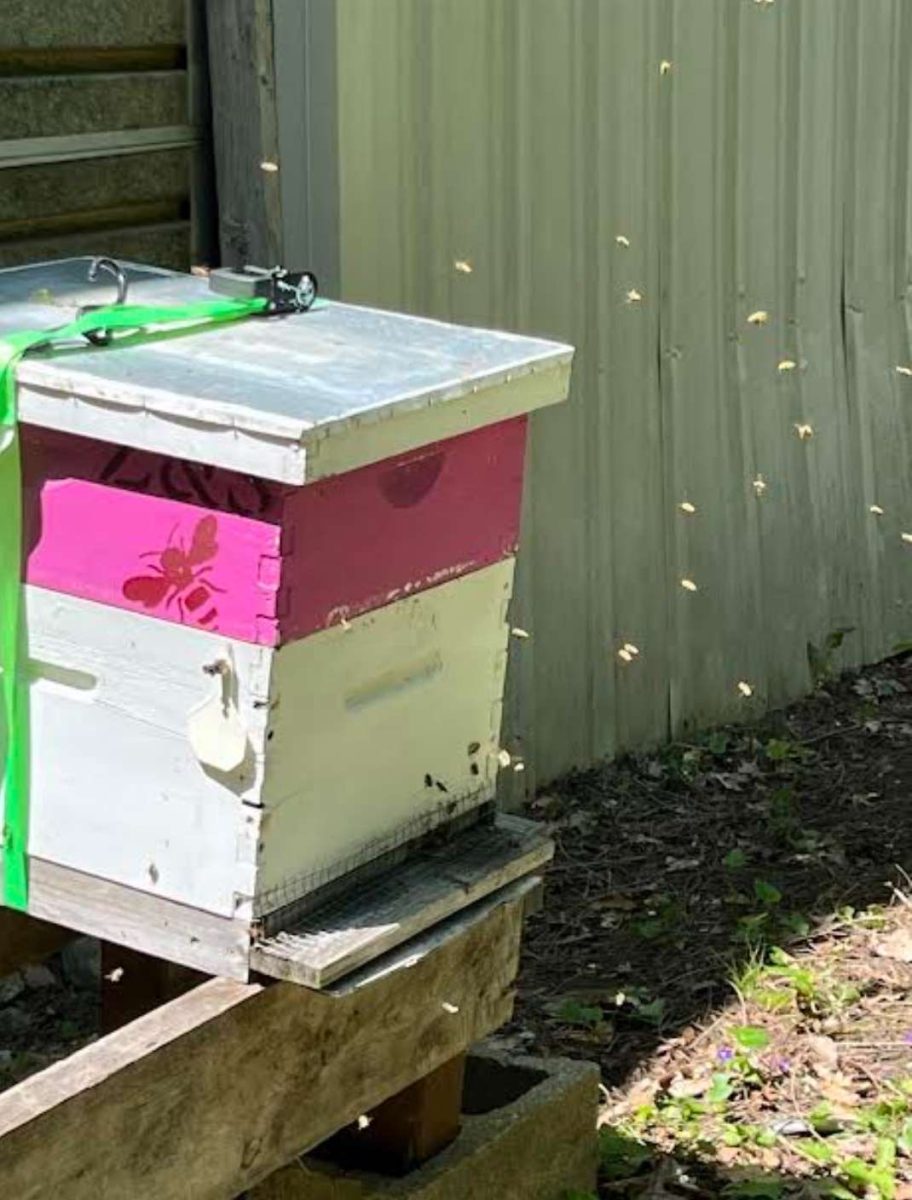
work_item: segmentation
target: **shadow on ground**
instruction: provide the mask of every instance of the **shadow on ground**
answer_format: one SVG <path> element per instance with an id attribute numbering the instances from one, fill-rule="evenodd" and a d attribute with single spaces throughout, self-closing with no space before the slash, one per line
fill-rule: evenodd
<path id="1" fill-rule="evenodd" d="M 750 727 L 717 730 L 677 745 L 568 777 L 536 800 L 536 815 L 550 822 L 558 848 L 543 911 L 529 924 L 515 1020 L 504 1036 L 507 1043 L 537 1052 L 595 1059 L 602 1066 L 606 1106 L 634 1112 L 638 1088 L 648 1104 L 674 1080 L 684 1096 L 695 1074 L 716 1071 L 722 1025 L 756 1018 L 743 1004 L 743 981 L 778 948 L 799 959 L 826 947 L 845 968 L 865 975 L 846 986 L 860 998 L 849 1016 L 806 1013 L 799 1004 L 782 1035 L 804 1059 L 808 1037 L 820 1045 L 848 1035 L 841 1024 L 856 1022 L 855 1044 L 873 1046 L 854 1078 L 912 1074 L 912 1034 L 903 1033 L 902 1021 L 912 1027 L 911 968 L 897 965 L 889 997 L 878 997 L 881 960 L 844 942 L 848 932 L 910 887 L 906 869 L 912 865 L 912 658 L 904 656 L 863 672 L 824 683 L 812 698 Z M 663 1155 L 663 1142 L 632 1141 L 625 1182 L 605 1180 L 605 1194 L 637 1195 L 642 1165 L 642 1195 L 815 1196 L 881 1194 L 871 1182 L 835 1183 L 819 1163 L 811 1180 L 739 1165 L 736 1151 L 724 1166 L 712 1145 L 699 1152 L 699 1119 L 690 1138 L 698 1150 Z M 769 1117 L 789 1087 L 797 1114 L 796 1069 L 784 1063 L 776 1100 L 768 1099 Z M 778 1069 L 766 1058 L 763 1083 L 747 1088 L 762 1122 L 765 1089 Z M 830 1075 L 841 1079 L 835 1056 L 849 1051 L 837 1045 Z M 872 1014 L 889 1010 L 886 1033 Z M 703 1097 L 698 1080 L 691 1094 Z"/>

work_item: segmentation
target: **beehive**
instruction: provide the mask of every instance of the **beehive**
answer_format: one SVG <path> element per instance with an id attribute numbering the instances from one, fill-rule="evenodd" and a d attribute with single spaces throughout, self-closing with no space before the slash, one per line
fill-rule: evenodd
<path id="1" fill-rule="evenodd" d="M 493 796 L 528 412 L 566 396 L 572 351 L 556 344 L 327 302 L 304 314 L 146 339 L 133 345 L 30 356 L 17 368 L 23 461 L 26 606 L 29 652 L 32 769 L 29 803 L 30 911 L 159 952 L 164 929 L 170 956 L 211 969 L 215 943 L 244 948 L 254 924 L 294 906 L 328 882 L 486 804 Z M 86 281 L 87 259 L 0 271 L 0 333 L 61 325 L 98 294 Z M 208 298 L 205 280 L 131 266 L 129 300 L 161 306 Z M 116 913 L 125 930 L 97 928 Z"/>

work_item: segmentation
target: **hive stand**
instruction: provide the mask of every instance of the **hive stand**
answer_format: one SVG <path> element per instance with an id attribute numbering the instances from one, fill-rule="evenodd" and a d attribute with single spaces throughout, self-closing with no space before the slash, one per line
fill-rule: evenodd
<path id="1" fill-rule="evenodd" d="M 105 946 L 104 1038 L 0 1095 L 0 1179 L 19 1200 L 186 1200 L 234 1200 L 276 1170 L 336 1134 L 338 1142 L 358 1143 L 366 1164 L 381 1162 L 404 1169 L 442 1148 L 457 1132 L 463 1056 L 469 1045 L 499 1027 L 511 1014 L 523 919 L 542 882 L 535 872 L 509 883 L 321 990 L 279 981 L 243 983 L 217 978 L 198 982 L 194 974 L 117 947 Z M 66 933 L 1 910 L 0 958 L 4 971 L 40 957 L 66 940 Z"/>

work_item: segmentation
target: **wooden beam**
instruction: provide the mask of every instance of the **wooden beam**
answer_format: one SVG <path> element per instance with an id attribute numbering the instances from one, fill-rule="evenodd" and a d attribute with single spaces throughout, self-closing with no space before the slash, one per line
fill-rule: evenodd
<path id="1" fill-rule="evenodd" d="M 249 977 L 249 925 L 246 921 L 224 918 L 94 876 L 31 856 L 29 908 L 34 916 L 122 945 L 154 953 L 157 957 L 188 966 L 211 975 L 246 981 Z"/>
<path id="2" fill-rule="evenodd" d="M 32 963 L 38 962 L 54 953 L 74 938 L 75 934 L 69 929 L 30 917 L 10 909 L 0 908 L 0 977 Z"/>
<path id="3" fill-rule="evenodd" d="M 273 42 L 272 0 L 207 0 L 209 62 L 221 253 L 224 265 L 239 266 L 249 263 L 270 267 L 281 260 L 281 199 Z"/>
<path id="4" fill-rule="evenodd" d="M 177 149 L 196 145 L 200 137 L 198 130 L 189 125 L 136 129 L 129 129 L 90 133 L 0 140 L 0 169 L 12 168 L 50 163 Z"/>
<path id="5" fill-rule="evenodd" d="M 0 219 L 0 242 L 29 238 L 50 237 L 75 233 L 88 233 L 98 230 L 134 227 L 183 220 L 188 216 L 189 203 L 182 196 L 124 203 L 95 209 L 80 209 L 44 215 L 35 214 L 15 219 Z"/>
<path id="6" fill-rule="evenodd" d="M 0 1171 L 5 1193 L 23 1200 L 97 1200 L 102 1195 L 137 1200 L 227 1200 L 459 1054 L 471 1042 L 498 1027 L 510 1016 L 518 959 L 525 886 L 519 882 L 324 993 L 282 983 L 266 986 L 215 979 L 0 1095 Z"/>
<path id="7" fill-rule="evenodd" d="M 458 1136 L 460 1129 L 466 1056 L 463 1052 L 385 1102 L 358 1123 L 347 1127 L 316 1150 L 317 1157 L 325 1158 L 347 1169 L 395 1174 L 405 1174 L 440 1152 Z"/>
<path id="8" fill-rule="evenodd" d="M 186 67 L 186 47 L 180 44 L 165 44 L 155 46 L 125 47 L 81 46 L 26 47 L 0 46 L 0 75 L 40 75 L 168 70 L 178 70 Z"/>

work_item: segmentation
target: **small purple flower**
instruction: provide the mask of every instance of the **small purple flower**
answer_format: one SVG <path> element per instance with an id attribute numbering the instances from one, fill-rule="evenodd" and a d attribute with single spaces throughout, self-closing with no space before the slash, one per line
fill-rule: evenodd
<path id="1" fill-rule="evenodd" d="M 903 1036 L 903 1042 L 907 1045 L 912 1045 L 912 1030 L 907 1030 Z"/>
<path id="2" fill-rule="evenodd" d="M 775 1068 L 778 1073 L 785 1075 L 789 1073 L 791 1069 L 791 1064 L 790 1060 L 784 1057 L 778 1057 L 775 1061 Z"/>
<path id="3" fill-rule="evenodd" d="M 721 1063 L 730 1063 L 734 1057 L 734 1050 L 728 1046 L 722 1046 L 717 1052 L 717 1060 Z"/>

